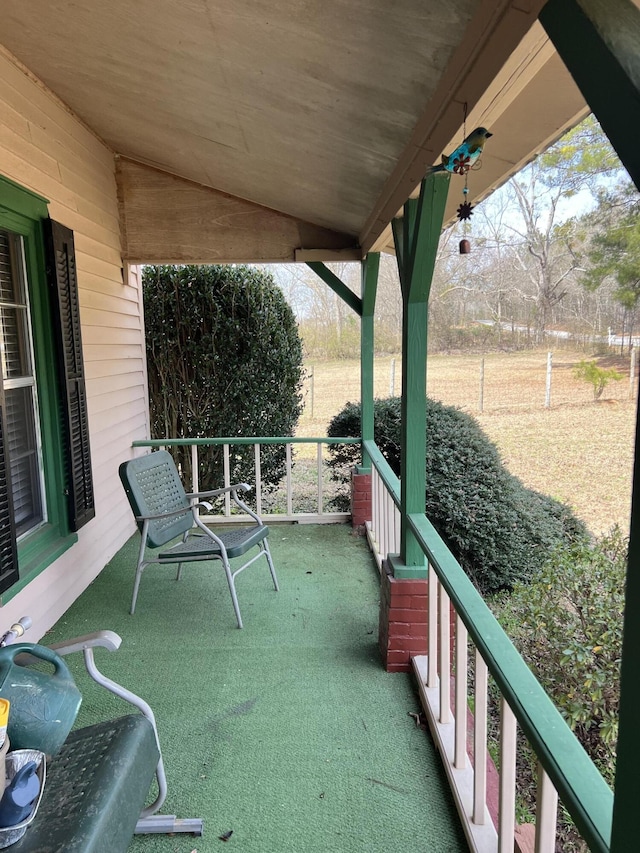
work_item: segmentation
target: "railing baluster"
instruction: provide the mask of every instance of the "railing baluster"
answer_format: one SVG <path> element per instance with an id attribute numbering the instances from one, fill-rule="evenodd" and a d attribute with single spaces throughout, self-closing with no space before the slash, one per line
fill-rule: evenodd
<path id="1" fill-rule="evenodd" d="M 323 515 L 323 487 L 322 464 L 323 460 L 322 453 L 322 443 L 318 441 L 317 446 L 317 501 L 318 499 L 317 511 L 319 515 Z"/>
<path id="2" fill-rule="evenodd" d="M 451 720 L 450 695 L 451 662 L 450 645 L 450 612 L 449 597 L 441 584 L 439 594 L 439 661 L 440 683 L 440 700 L 439 719 L 442 724 L 448 724 Z"/>
<path id="3" fill-rule="evenodd" d="M 499 853 L 513 853 L 514 845 L 515 821 L 516 752 L 516 743 L 517 725 L 515 716 L 505 699 L 501 697 L 500 759 L 500 787 L 499 810 Z"/>
<path id="4" fill-rule="evenodd" d="M 393 552 L 393 508 L 394 504 L 391 496 L 389 492 L 385 490 L 385 515 L 384 519 L 386 531 L 385 537 L 386 545 L 386 556 Z"/>
<path id="5" fill-rule="evenodd" d="M 257 442 L 254 446 L 255 470 L 255 479 L 256 501 L 256 510 L 259 516 L 261 514 L 262 506 L 261 481 L 261 469 L 260 446 Z"/>
<path id="6" fill-rule="evenodd" d="M 456 613 L 455 634 L 455 735 L 454 766 L 458 769 L 464 769 L 467 764 L 467 727 L 468 693 L 467 683 L 468 677 L 468 664 L 467 631 L 460 617 Z"/>
<path id="7" fill-rule="evenodd" d="M 399 553 L 400 549 L 401 535 L 401 515 L 400 511 L 394 502 L 393 508 L 394 518 L 394 553 Z"/>
<path id="8" fill-rule="evenodd" d="M 287 512 L 289 516 L 293 514 L 292 487 L 292 446 L 290 443 L 286 445 L 286 490 Z"/>
<path id="9" fill-rule="evenodd" d="M 428 677 L 427 683 L 429 688 L 435 688 L 438 684 L 437 664 L 438 658 L 438 595 L 439 581 L 435 571 L 429 564 L 428 569 Z"/>
<path id="10" fill-rule="evenodd" d="M 378 545 L 378 512 L 377 503 L 379 487 L 379 476 L 376 468 L 372 466 L 372 517 L 370 527 L 371 536 L 374 542 Z"/>
<path id="11" fill-rule="evenodd" d="M 381 489 L 381 492 L 379 502 L 379 516 L 380 520 L 379 533 L 379 544 L 381 560 L 385 560 L 387 556 L 387 528 L 385 514 L 387 495 L 386 489 Z"/>
<path id="12" fill-rule="evenodd" d="M 231 485 L 230 476 L 230 448 L 229 444 L 223 444 L 223 471 L 224 487 L 227 488 Z M 224 499 L 225 508 L 224 513 L 225 517 L 229 517 L 231 514 L 231 499 L 229 493 L 226 493 Z"/>
<path id="13" fill-rule="evenodd" d="M 538 764 L 538 783 L 536 813 L 535 853 L 554 853 L 556 846 L 556 833 L 557 817 L 558 795 L 554 785 L 540 764 Z"/>
<path id="14" fill-rule="evenodd" d="M 485 819 L 487 782 L 487 703 L 488 669 L 476 647 L 475 652 L 474 726 L 474 787 L 473 822 L 480 825 L 485 825 Z"/>
<path id="15" fill-rule="evenodd" d="M 191 445 L 191 457 L 192 475 L 191 492 L 196 494 L 199 490 L 199 481 L 198 458 L 198 445 Z"/>

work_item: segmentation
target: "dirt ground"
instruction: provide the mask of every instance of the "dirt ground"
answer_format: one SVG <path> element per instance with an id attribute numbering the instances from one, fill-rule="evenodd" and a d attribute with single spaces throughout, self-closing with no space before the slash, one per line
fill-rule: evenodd
<path id="1" fill-rule="evenodd" d="M 592 387 L 572 374 L 584 354 L 565 350 L 553 354 L 551 361 L 550 405 L 546 408 L 547 396 L 548 357 L 546 351 L 476 355 L 429 355 L 427 387 L 428 395 L 473 414 L 500 450 L 507 467 L 528 486 L 567 502 L 597 536 L 616 524 L 628 533 L 636 407 L 632 394 L 629 359 L 612 355 L 597 361 L 601 367 L 616 367 L 624 379 L 608 383 L 600 400 L 595 401 Z M 328 422 L 347 401 L 359 401 L 359 362 L 346 360 L 308 364 L 304 390 L 305 408 L 296 434 L 303 436 L 325 436 Z M 375 394 L 381 398 L 401 391 L 401 358 L 386 357 L 375 360 Z M 315 446 L 309 445 L 308 452 L 315 454 Z"/>

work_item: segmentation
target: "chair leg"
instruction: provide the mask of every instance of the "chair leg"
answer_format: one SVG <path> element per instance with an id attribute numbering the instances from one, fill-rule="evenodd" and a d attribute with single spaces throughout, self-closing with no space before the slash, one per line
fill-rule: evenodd
<path id="1" fill-rule="evenodd" d="M 178 566 L 176 577 L 176 581 L 177 581 L 181 580 L 183 563 L 179 563 Z"/>
<path id="2" fill-rule="evenodd" d="M 236 592 L 234 579 L 228 559 L 224 554 L 221 558 L 227 579 L 234 609 L 238 624 L 238 628 L 243 629 L 243 624 Z"/>
<path id="3" fill-rule="evenodd" d="M 275 570 L 268 543 L 266 539 L 260 543 L 263 548 L 269 567 L 275 590 L 279 592 L 279 587 Z"/>
<path id="4" fill-rule="evenodd" d="M 133 592 L 130 610 L 130 615 L 134 615 L 141 577 L 146 564 L 144 558 L 145 554 L 146 536 L 146 522 L 143 530 L 136 569 L 136 573 L 134 583 Z"/>

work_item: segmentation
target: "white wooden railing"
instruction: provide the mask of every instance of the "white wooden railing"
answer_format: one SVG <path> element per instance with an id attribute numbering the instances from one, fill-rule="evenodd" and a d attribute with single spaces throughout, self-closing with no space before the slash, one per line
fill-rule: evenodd
<path id="1" fill-rule="evenodd" d="M 558 792 L 591 851 L 608 852 L 613 802 L 612 792 L 425 515 L 410 515 L 407 521 L 427 557 L 428 599 L 428 654 L 412 659 L 422 702 L 433 738 L 438 745 L 471 850 L 481 853 L 513 853 L 516 828 L 516 736 L 519 725 L 538 759 L 535 827 L 527 827 L 535 837 L 535 853 L 555 853 Z M 372 441 L 363 443 L 372 461 L 372 519 L 366 531 L 378 564 L 400 551 L 400 489 L 398 480 Z M 489 682 L 491 676 L 500 694 L 498 759 L 494 764 L 489 754 L 487 733 Z M 455 614 L 455 637 L 450 636 L 451 612 Z M 492 781 L 497 783 L 499 796 L 491 798 Z"/>
<path id="2" fill-rule="evenodd" d="M 184 484 L 187 491 L 196 492 L 200 491 L 199 464 L 200 448 L 212 445 L 223 445 L 223 483 L 206 488 L 228 487 L 231 483 L 231 448 L 238 445 L 253 445 L 253 463 L 243 475 L 242 479 L 252 485 L 255 491 L 256 509 L 265 521 L 283 521 L 303 523 L 333 523 L 347 520 L 351 515 L 347 512 L 336 512 L 325 509 L 325 484 L 326 470 L 323 451 L 326 445 L 351 443 L 360 445 L 360 439 L 348 438 L 325 438 L 261 437 L 239 438 L 215 438 L 144 440 L 133 442 L 134 449 L 169 449 L 173 446 L 186 446 L 190 448 L 191 460 L 191 482 Z M 283 492 L 277 511 L 264 510 L 266 501 L 262 480 L 261 447 L 280 444 L 285 447 L 285 472 Z M 293 450 L 295 446 L 316 444 L 315 461 L 314 510 L 301 511 L 295 507 L 296 491 L 293 470 Z M 247 516 L 233 512 L 231 499 L 228 493 L 210 515 L 201 515 L 205 524 L 247 522 Z"/>
<path id="3" fill-rule="evenodd" d="M 369 544 L 379 569 L 381 572 L 383 562 L 389 554 L 396 554 L 400 552 L 400 533 L 401 517 L 399 505 L 395 503 L 393 491 L 386 485 L 382 474 L 376 465 L 372 465 L 371 477 L 372 515 L 371 521 L 366 522 L 366 533 Z"/>

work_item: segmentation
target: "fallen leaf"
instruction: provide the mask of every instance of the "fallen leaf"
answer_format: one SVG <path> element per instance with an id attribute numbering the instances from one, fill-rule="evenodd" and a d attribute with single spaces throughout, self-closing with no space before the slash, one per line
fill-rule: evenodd
<path id="1" fill-rule="evenodd" d="M 220 836 L 219 835 L 219 839 L 225 842 L 227 842 L 231 837 L 233 833 L 233 829 L 229 831 L 225 832 Z"/>

